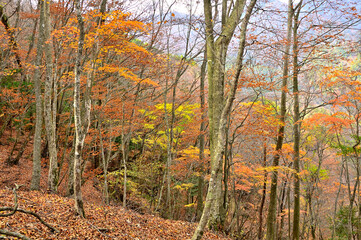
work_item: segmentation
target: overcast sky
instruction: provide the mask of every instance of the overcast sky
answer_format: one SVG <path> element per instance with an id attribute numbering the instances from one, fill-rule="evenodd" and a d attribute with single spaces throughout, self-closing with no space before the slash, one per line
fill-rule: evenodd
<path id="1" fill-rule="evenodd" d="M 203 11 L 203 0 L 177 0 L 177 1 L 175 4 L 173 9 L 174 9 L 178 12 L 186 14 L 190 13 L 189 12 L 189 8 L 190 4 L 194 5 L 192 7 L 193 12 L 197 14 L 201 14 Z M 288 4 L 288 0 L 275 0 L 275 2 L 280 2 L 280 4 Z M 174 0 L 167 0 L 167 3 L 170 4 L 174 2 Z M 293 0 L 295 4 L 296 3 L 300 1 L 299 0 Z"/>

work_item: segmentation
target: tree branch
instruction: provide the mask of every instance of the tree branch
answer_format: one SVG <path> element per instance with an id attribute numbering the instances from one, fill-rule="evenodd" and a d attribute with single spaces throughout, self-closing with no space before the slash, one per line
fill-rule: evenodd
<path id="1" fill-rule="evenodd" d="M 8 231 L 4 229 L 0 229 L 0 234 L 4 234 L 3 235 L 15 237 L 26 240 L 31 240 L 31 238 L 26 237 L 26 236 L 19 233 Z"/>
<path id="2" fill-rule="evenodd" d="M 40 222 L 51 230 L 51 232 L 58 232 L 60 231 L 50 225 L 46 222 L 37 214 L 31 211 L 26 210 L 18 208 L 18 199 L 16 191 L 19 187 L 17 184 L 13 190 L 14 196 L 14 207 L 4 207 L 0 208 L 0 213 L 6 211 L 11 211 L 8 213 L 0 214 L 0 217 L 6 217 L 14 215 L 17 212 L 19 212 L 31 215 L 37 218 Z M 5 230 L 1 229 L 3 230 L 0 229 L 0 233 L 5 235 L 18 237 L 24 239 L 30 239 L 26 237 L 20 234 L 21 235 L 9 235 L 12 234 L 18 234 L 20 233 L 9 232 Z"/>

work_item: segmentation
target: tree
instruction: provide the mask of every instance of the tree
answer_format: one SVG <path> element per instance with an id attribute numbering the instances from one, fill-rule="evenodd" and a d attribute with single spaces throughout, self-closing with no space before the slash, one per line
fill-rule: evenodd
<path id="1" fill-rule="evenodd" d="M 292 0 L 288 0 L 288 5 L 287 31 L 287 40 L 284 53 L 283 71 L 282 78 L 282 90 L 281 99 L 280 120 L 281 124 L 280 124 L 278 132 L 274 158 L 273 161 L 272 166 L 276 168 L 279 166 L 279 162 L 281 154 L 284 137 L 285 132 L 286 112 L 286 104 L 287 84 L 289 73 L 288 64 L 289 66 L 289 55 L 291 43 L 292 29 L 293 7 Z M 277 199 L 278 170 L 274 170 L 272 173 L 270 200 L 268 211 L 267 220 L 267 233 L 266 238 L 269 240 L 274 240 L 276 237 L 276 232 L 275 225 L 276 221 Z"/>
<path id="2" fill-rule="evenodd" d="M 223 223 L 221 210 L 222 204 L 222 178 L 223 154 L 225 142 L 226 127 L 227 119 L 230 113 L 235 96 L 240 74 L 243 68 L 243 56 L 245 48 L 247 26 L 257 0 L 252 0 L 246 8 L 241 27 L 239 46 L 236 64 L 236 70 L 233 79 L 230 91 L 224 103 L 225 59 L 228 46 L 241 17 L 247 1 L 236 1 L 236 2 L 229 16 L 227 12 L 227 1 L 223 1 L 222 8 L 222 33 L 216 40 L 214 34 L 214 27 L 212 15 L 212 8 L 210 0 L 204 0 L 204 10 L 206 25 L 206 34 L 208 69 L 208 79 L 209 91 L 208 95 L 210 135 L 211 171 L 211 176 L 204 208 L 200 221 L 192 238 L 193 240 L 201 238 L 211 212 L 212 210 L 212 217 L 209 224 L 217 227 L 217 223 Z"/>
<path id="3" fill-rule="evenodd" d="M 33 79 L 34 77 L 34 86 L 36 102 L 36 118 L 34 139 L 33 152 L 33 170 L 31 184 L 31 190 L 40 190 L 41 166 L 41 138 L 43 118 L 43 110 L 41 94 L 41 76 L 40 67 L 42 60 L 43 51 L 44 35 L 43 29 L 44 23 L 44 10 L 45 10 L 44 6 L 45 2 L 41 0 L 40 5 L 40 12 L 39 29 L 37 47 L 37 51 L 35 63 L 35 69 Z"/>
<path id="4" fill-rule="evenodd" d="M 84 24 L 80 2 L 79 0 L 75 0 L 75 7 L 77 19 L 79 30 L 78 45 L 75 65 L 74 72 L 74 111 L 75 133 L 76 133 L 75 137 L 74 170 L 74 187 L 75 207 L 76 211 L 81 217 L 85 217 L 84 205 L 81 192 L 81 172 L 81 156 L 83 148 L 85 137 L 89 128 L 90 122 L 90 116 L 91 104 L 90 91 L 85 96 L 86 100 L 82 100 L 85 102 L 84 116 L 81 115 L 80 94 L 80 79 L 82 72 L 82 62 L 84 44 L 85 34 Z M 87 88 L 91 88 L 91 83 L 89 80 L 87 83 Z"/>
<path id="5" fill-rule="evenodd" d="M 296 7 L 294 11 L 293 20 L 293 84 L 294 106 L 294 115 L 293 119 L 294 123 L 294 154 L 293 161 L 295 173 L 294 174 L 294 204 L 293 227 L 293 239 L 299 240 L 300 236 L 300 179 L 299 175 L 300 171 L 300 131 L 301 127 L 300 120 L 299 94 L 298 81 L 299 68 L 298 63 L 298 38 L 299 16 L 303 1 L 301 0 Z"/>
<path id="6" fill-rule="evenodd" d="M 44 51 L 46 64 L 45 85 L 44 100 L 45 126 L 48 144 L 49 156 L 49 167 L 48 182 L 49 190 L 53 192 L 57 192 L 58 183 L 59 179 L 58 174 L 58 160 L 57 156 L 58 154 L 56 142 L 56 129 L 57 107 L 57 84 L 56 80 L 53 75 L 53 62 L 52 45 L 51 47 L 52 39 L 50 38 L 51 32 L 51 23 L 50 6 L 50 2 L 46 1 L 48 2 L 43 3 L 44 24 L 43 30 L 44 38 Z"/>

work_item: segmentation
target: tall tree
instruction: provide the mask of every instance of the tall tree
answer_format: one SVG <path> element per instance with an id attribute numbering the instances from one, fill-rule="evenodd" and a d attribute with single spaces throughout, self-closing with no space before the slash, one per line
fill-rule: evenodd
<path id="1" fill-rule="evenodd" d="M 293 7 L 292 0 L 288 0 L 288 4 L 287 37 L 284 54 L 283 70 L 282 77 L 282 88 L 281 99 L 280 120 L 281 123 L 279 127 L 276 146 L 275 153 L 273 160 L 272 166 L 276 168 L 279 166 L 279 162 L 281 154 L 283 143 L 285 130 L 286 106 L 286 102 L 287 86 L 289 71 L 289 58 L 291 42 L 292 32 Z M 268 211 L 267 220 L 267 232 L 266 236 L 267 240 L 272 240 L 276 239 L 276 224 L 277 202 L 277 190 L 278 174 L 278 170 L 274 169 L 272 173 L 270 200 Z"/>
<path id="2" fill-rule="evenodd" d="M 197 220 L 200 220 L 202 214 L 203 206 L 203 198 L 204 172 L 203 174 L 204 168 L 202 167 L 202 163 L 204 160 L 205 156 L 204 152 L 205 148 L 205 134 L 206 128 L 205 123 L 206 119 L 205 102 L 205 83 L 206 71 L 207 59 L 206 48 L 204 51 L 204 56 L 201 67 L 200 72 L 200 96 L 201 118 L 200 130 L 199 141 L 199 159 L 201 163 L 199 167 L 200 167 L 200 173 L 198 177 L 198 185 L 197 206 L 197 210 L 196 212 L 197 216 Z"/>
<path id="3" fill-rule="evenodd" d="M 294 152 L 293 161 L 295 173 L 294 174 L 294 204 L 293 227 L 293 231 L 292 238 L 295 240 L 299 240 L 300 236 L 300 179 L 299 175 L 300 169 L 300 114 L 299 99 L 298 76 L 299 72 L 298 59 L 298 36 L 299 18 L 300 12 L 302 5 L 302 0 L 301 0 L 296 7 L 294 11 L 293 30 L 293 85 L 294 111 L 294 115 L 293 119 L 294 123 Z"/>
<path id="4" fill-rule="evenodd" d="M 41 73 L 40 68 L 42 60 L 43 51 L 44 35 L 43 29 L 44 23 L 44 1 L 40 1 L 40 13 L 39 26 L 37 46 L 37 51 L 36 55 L 34 77 L 33 75 L 34 81 L 34 85 L 36 105 L 36 112 L 35 129 L 33 149 L 33 169 L 30 189 L 35 190 L 40 190 L 41 166 L 41 138 L 43 119 L 43 112 L 41 92 Z"/>
<path id="5" fill-rule="evenodd" d="M 74 187 L 75 207 L 76 211 L 81 217 L 85 217 L 84 207 L 81 190 L 81 183 L 82 179 L 81 170 L 81 158 L 85 137 L 87 132 L 89 128 L 90 123 L 90 119 L 91 101 L 90 96 L 86 96 L 85 102 L 84 117 L 81 113 L 80 96 L 80 77 L 82 73 L 82 65 L 81 61 L 83 56 L 83 52 L 85 35 L 84 23 L 82 15 L 81 8 L 80 0 L 75 0 L 75 6 L 76 12 L 79 31 L 78 45 L 75 65 L 74 72 L 74 112 L 75 134 L 75 142 L 74 165 Z M 88 80 L 87 86 L 92 83 Z"/>
<path id="6" fill-rule="evenodd" d="M 57 91 L 56 80 L 53 75 L 53 59 L 51 33 L 51 24 L 50 5 L 50 1 L 45 1 L 44 6 L 44 50 L 46 65 L 46 77 L 45 84 L 44 101 L 45 123 L 45 127 L 47 136 L 49 155 L 49 163 L 48 184 L 49 190 L 53 192 L 57 192 L 58 180 L 58 162 L 57 158 L 56 131 L 57 100 Z"/>
<path id="7" fill-rule="evenodd" d="M 201 219 L 193 236 L 192 239 L 201 239 L 205 227 L 208 222 L 212 207 L 212 219 L 210 219 L 210 225 L 218 224 L 216 222 L 222 222 L 220 209 L 223 205 L 222 202 L 222 179 L 223 153 L 225 144 L 225 140 L 227 120 L 231 111 L 232 105 L 235 98 L 238 82 L 243 66 L 243 58 L 245 47 L 247 26 L 257 0 L 252 0 L 244 12 L 247 1 L 237 0 L 229 16 L 227 6 L 228 1 L 223 1 L 222 8 L 222 31 L 219 37 L 215 40 L 214 22 L 212 16 L 212 6 L 210 0 L 204 0 L 204 9 L 206 28 L 206 43 L 208 66 L 208 79 L 209 91 L 208 95 L 210 135 L 211 145 L 211 175 L 206 200 Z M 233 79 L 230 91 L 227 96 L 226 101 L 224 101 L 225 65 L 225 58 L 228 46 L 233 36 L 235 29 L 241 20 L 242 12 L 244 16 L 241 27 L 238 53 L 236 63 L 236 70 Z"/>

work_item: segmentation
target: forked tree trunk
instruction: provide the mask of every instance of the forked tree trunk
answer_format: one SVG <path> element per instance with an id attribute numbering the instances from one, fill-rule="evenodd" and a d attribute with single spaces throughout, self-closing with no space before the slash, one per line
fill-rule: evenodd
<path id="1" fill-rule="evenodd" d="M 219 126 L 217 126 L 218 132 L 216 140 L 216 145 L 214 145 L 214 151 L 211 151 L 211 175 L 206 200 L 201 219 L 191 240 L 198 240 L 202 237 L 204 230 L 209 218 L 211 208 L 217 196 L 217 184 L 216 179 L 221 175 L 223 155 L 225 141 L 227 120 L 232 108 L 233 101 L 234 101 L 240 74 L 243 69 L 243 56 L 245 47 L 247 26 L 254 7 L 257 0 L 251 0 L 245 14 L 240 31 L 240 41 L 236 64 L 236 71 L 232 82 L 231 89 L 229 93 L 224 107 L 219 118 Z M 216 60 L 212 54 L 212 50 L 214 50 L 212 33 L 213 35 L 213 29 L 211 9 L 211 2 L 208 0 L 204 1 L 204 6 L 207 28 L 207 48 L 208 70 L 208 74 L 213 74 L 213 66 L 212 61 Z M 237 1 L 231 14 L 230 19 L 226 22 L 230 24 L 224 28 L 226 36 L 229 34 L 229 41 L 233 34 L 234 30 L 238 23 L 244 8 L 241 3 Z M 221 86 L 213 85 L 214 89 L 220 88 Z M 223 104 L 219 102 L 214 102 L 211 104 Z M 209 102 L 215 100 L 209 98 Z M 211 83 L 212 77 L 208 79 Z"/>
<path id="2" fill-rule="evenodd" d="M 233 6 L 227 6 L 227 0 L 223 0 L 222 5 L 222 32 L 218 38 L 215 37 L 214 30 L 214 19 L 212 15 L 212 8 L 211 1 L 205 0 L 204 3 L 204 10 L 206 25 L 206 45 L 208 68 L 208 106 L 210 146 L 211 160 L 211 166 L 214 166 L 217 161 L 215 158 L 216 155 L 215 150 L 217 148 L 218 140 L 218 135 L 220 131 L 220 124 L 222 112 L 225 106 L 224 99 L 225 66 L 226 54 L 229 44 L 233 36 L 235 29 L 239 23 L 243 11 L 246 4 L 246 0 L 237 0 Z M 214 182 L 215 184 L 213 196 L 214 202 L 211 207 L 211 213 L 208 225 L 211 228 L 217 228 L 223 225 L 224 217 L 222 191 L 222 171 L 223 159 L 221 158 L 219 173 L 215 177 Z M 230 15 L 228 15 L 228 9 L 233 7 Z M 217 17 L 218 11 L 216 11 L 215 18 Z"/>

